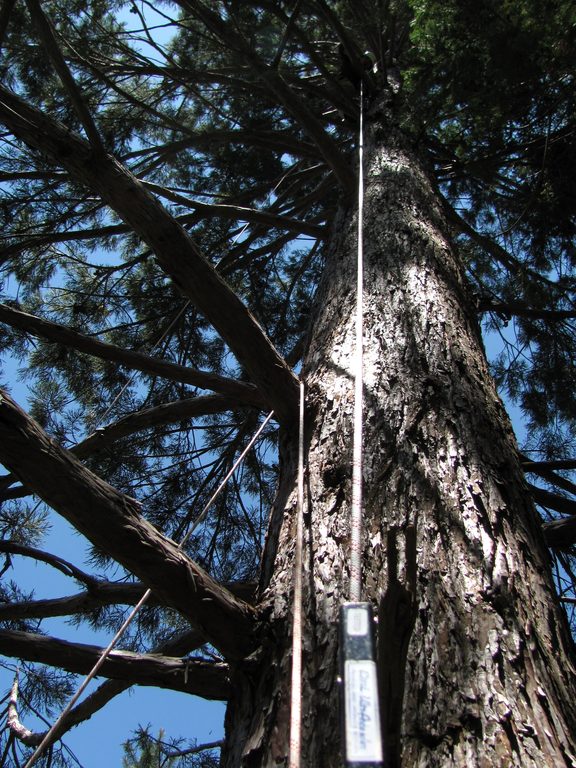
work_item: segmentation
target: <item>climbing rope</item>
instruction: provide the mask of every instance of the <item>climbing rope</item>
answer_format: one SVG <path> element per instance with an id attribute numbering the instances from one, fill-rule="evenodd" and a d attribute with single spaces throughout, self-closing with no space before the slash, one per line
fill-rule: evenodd
<path id="1" fill-rule="evenodd" d="M 354 602 L 360 601 L 362 582 L 361 568 L 362 550 L 362 500 L 363 484 L 362 480 L 363 448 L 363 215 L 364 193 L 363 158 L 363 85 L 361 81 L 360 86 L 360 108 L 358 154 L 359 160 L 358 183 L 357 246 L 357 275 L 355 325 L 354 391 L 353 433 L 352 486 L 350 525 L 350 574 L 349 599 Z"/>
<path id="2" fill-rule="evenodd" d="M 53 742 L 61 725 L 86 688 L 96 675 L 112 651 L 141 609 L 145 605 L 153 591 L 148 588 L 114 636 L 108 645 L 103 651 L 92 669 L 87 675 L 58 718 L 45 735 L 43 739 L 26 763 L 24 768 L 31 768 L 37 760 Z M 185 545 L 196 528 L 202 523 L 211 507 L 220 493 L 248 453 L 274 414 L 272 410 L 267 416 L 219 485 L 187 532 L 178 545 L 179 550 Z"/>
<path id="3" fill-rule="evenodd" d="M 340 650 L 343 719 L 343 751 L 346 768 L 356 768 L 361 764 L 371 768 L 381 768 L 383 764 L 383 752 L 381 736 L 376 658 L 373 631 L 373 615 L 371 603 L 361 602 L 362 586 L 363 482 L 363 318 L 363 218 L 364 204 L 363 129 L 364 109 L 363 86 L 361 81 L 360 94 L 358 200 L 357 243 L 357 291 L 355 321 L 354 391 L 353 430 L 352 491 L 350 519 L 350 569 L 349 602 L 341 604 L 339 620 Z"/>
<path id="4" fill-rule="evenodd" d="M 292 634 L 292 654 L 291 699 L 289 768 L 300 768 L 301 742 L 302 682 L 302 587 L 303 551 L 304 475 L 304 383 L 300 381 L 299 429 L 298 436 L 298 469 L 295 552 L 294 561 L 293 615 Z"/>

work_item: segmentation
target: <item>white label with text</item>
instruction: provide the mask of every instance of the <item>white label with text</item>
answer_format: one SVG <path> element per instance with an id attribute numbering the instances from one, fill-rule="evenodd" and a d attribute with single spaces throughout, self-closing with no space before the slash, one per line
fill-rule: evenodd
<path id="1" fill-rule="evenodd" d="M 346 756 L 348 761 L 363 762 L 375 762 L 382 761 L 382 746 L 380 730 L 379 709 L 377 690 L 376 665 L 372 660 L 349 660 L 345 662 Z"/>

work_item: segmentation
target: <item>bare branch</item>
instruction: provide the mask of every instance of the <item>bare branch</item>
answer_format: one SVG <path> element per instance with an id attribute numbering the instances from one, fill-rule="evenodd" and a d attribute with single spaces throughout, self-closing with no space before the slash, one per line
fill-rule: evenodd
<path id="1" fill-rule="evenodd" d="M 35 746 L 41 742 L 37 739 L 37 735 L 28 729 L 20 722 L 17 707 L 19 687 L 18 674 L 17 672 L 11 689 L 7 715 L 7 726 L 11 733 L 20 741 L 28 746 Z"/>
<path id="2" fill-rule="evenodd" d="M 241 403 L 264 406 L 262 399 L 254 386 L 207 372 L 194 370 L 190 368 L 154 358 L 140 352 L 130 351 L 98 340 L 53 322 L 15 309 L 4 304 L 0 304 L 0 321 L 50 341 L 59 343 L 84 353 L 150 374 L 154 374 L 175 381 L 233 396 Z"/>
<path id="3" fill-rule="evenodd" d="M 102 675 L 112 679 L 128 681 L 132 684 L 170 689 L 200 696 L 214 700 L 226 700 L 229 694 L 228 665 L 224 663 L 193 659 L 183 659 L 155 654 L 134 653 L 130 651 L 112 650 L 100 670 Z M 86 644 L 74 643 L 38 634 L 8 630 L 0 630 L 0 654 L 58 667 L 77 674 L 87 675 L 102 654 L 102 648 Z"/>
<path id="4" fill-rule="evenodd" d="M 15 541 L 7 540 L 2 540 L 0 543 L 0 552 L 28 557 L 47 564 L 53 567 L 67 576 L 71 576 L 87 586 L 90 589 L 95 588 L 99 583 L 97 579 L 79 569 L 71 563 L 56 555 L 51 554 L 30 546 L 23 545 Z M 4 607 L 0 605 L 0 611 Z"/>
<path id="5" fill-rule="evenodd" d="M 119 583 L 98 581 L 87 590 L 75 594 L 58 598 L 33 600 L 14 603 L 0 604 L 0 621 L 47 618 L 85 613 L 100 608 L 112 605 L 136 605 L 146 591 L 146 587 L 140 583 Z M 254 596 L 255 584 L 248 582 L 228 583 L 222 585 L 236 596 L 248 602 L 252 602 Z M 154 594 L 146 601 L 149 606 L 162 605 Z M 204 642 L 202 637 L 196 633 L 199 645 Z"/>
<path id="6" fill-rule="evenodd" d="M 210 395 L 186 399 L 165 404 L 132 413 L 109 425 L 99 428 L 84 440 L 70 449 L 78 457 L 84 457 L 98 452 L 108 447 L 116 441 L 139 431 L 150 428 L 187 420 L 195 417 L 218 413 L 248 406 L 246 402 L 239 402 L 237 398 L 224 395 Z"/>
<path id="7" fill-rule="evenodd" d="M 163 752 L 168 759 L 172 758 L 181 757 L 194 754 L 198 754 L 205 751 L 221 748 L 224 743 L 221 739 L 220 741 L 206 743 L 180 750 L 171 750 Z"/>

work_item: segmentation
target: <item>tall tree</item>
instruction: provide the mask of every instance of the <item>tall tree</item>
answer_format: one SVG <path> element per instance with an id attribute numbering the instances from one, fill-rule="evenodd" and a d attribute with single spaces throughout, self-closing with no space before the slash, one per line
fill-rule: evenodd
<path id="1" fill-rule="evenodd" d="M 148 587 L 152 595 L 124 641 L 99 670 L 109 680 L 65 718 L 58 737 L 131 685 L 157 685 L 228 702 L 223 766 L 285 765 L 288 745 L 294 541 L 297 515 L 298 379 L 306 389 L 302 765 L 335 766 L 341 758 L 336 619 L 349 594 L 355 289 L 360 91 L 365 122 L 363 568 L 364 597 L 378 612 L 378 652 L 383 742 L 387 766 L 576 765 L 574 654 L 565 605 L 574 605 L 574 390 L 574 170 L 574 47 L 576 11 L 568 0 L 483 0 L 472 5 L 451 0 L 335 0 L 146 2 L 5 0 L 0 11 L 3 256 L 2 350 L 6 360 L 19 360 L 28 388 L 26 413 L 5 390 L 0 401 L 1 510 L 5 575 L 16 556 L 43 560 L 80 583 L 81 592 L 49 600 L 26 594 L 12 581 L 2 585 L 0 652 L 77 674 L 89 670 L 100 649 L 49 635 L 41 620 L 58 615 L 113 631 Z M 91 573 L 42 547 L 51 514 L 64 516 L 91 545 Z M 24 702 L 12 690 L 5 755 L 32 748 L 42 737 L 26 729 Z M 23 680 L 27 701 L 55 701 L 64 694 L 61 678 L 44 673 Z M 198 522 L 197 517 L 263 419 L 274 412 L 235 477 Z M 495 386 L 522 408 L 527 424 L 526 443 L 520 451 Z M 479 326 L 502 336 L 503 349 L 489 371 Z"/>

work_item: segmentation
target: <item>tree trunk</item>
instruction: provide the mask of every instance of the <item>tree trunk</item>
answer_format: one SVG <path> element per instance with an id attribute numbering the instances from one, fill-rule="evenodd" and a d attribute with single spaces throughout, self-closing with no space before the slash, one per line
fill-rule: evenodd
<path id="1" fill-rule="evenodd" d="M 575 766 L 575 683 L 569 672 L 573 650 L 566 624 L 553 593 L 548 555 L 520 467 L 511 427 L 490 378 L 461 263 L 449 242 L 441 209 L 426 173 L 396 131 L 386 128 L 386 116 L 378 112 L 369 118 L 366 146 L 365 235 L 364 592 L 379 614 L 380 697 L 387 766 Z M 349 526 L 352 427 L 356 238 L 355 214 L 342 215 L 334 234 L 318 296 L 304 372 L 307 389 L 307 495 L 305 577 L 303 767 L 334 768 L 341 764 L 336 622 L 339 604 L 348 598 Z M 227 745 L 223 760 L 226 767 L 284 765 L 288 748 L 291 594 L 295 523 L 295 435 L 285 435 L 281 448 L 282 474 L 277 505 L 272 517 L 263 569 L 264 602 L 262 652 L 238 669 L 232 682 L 235 688 L 227 719 Z"/>

